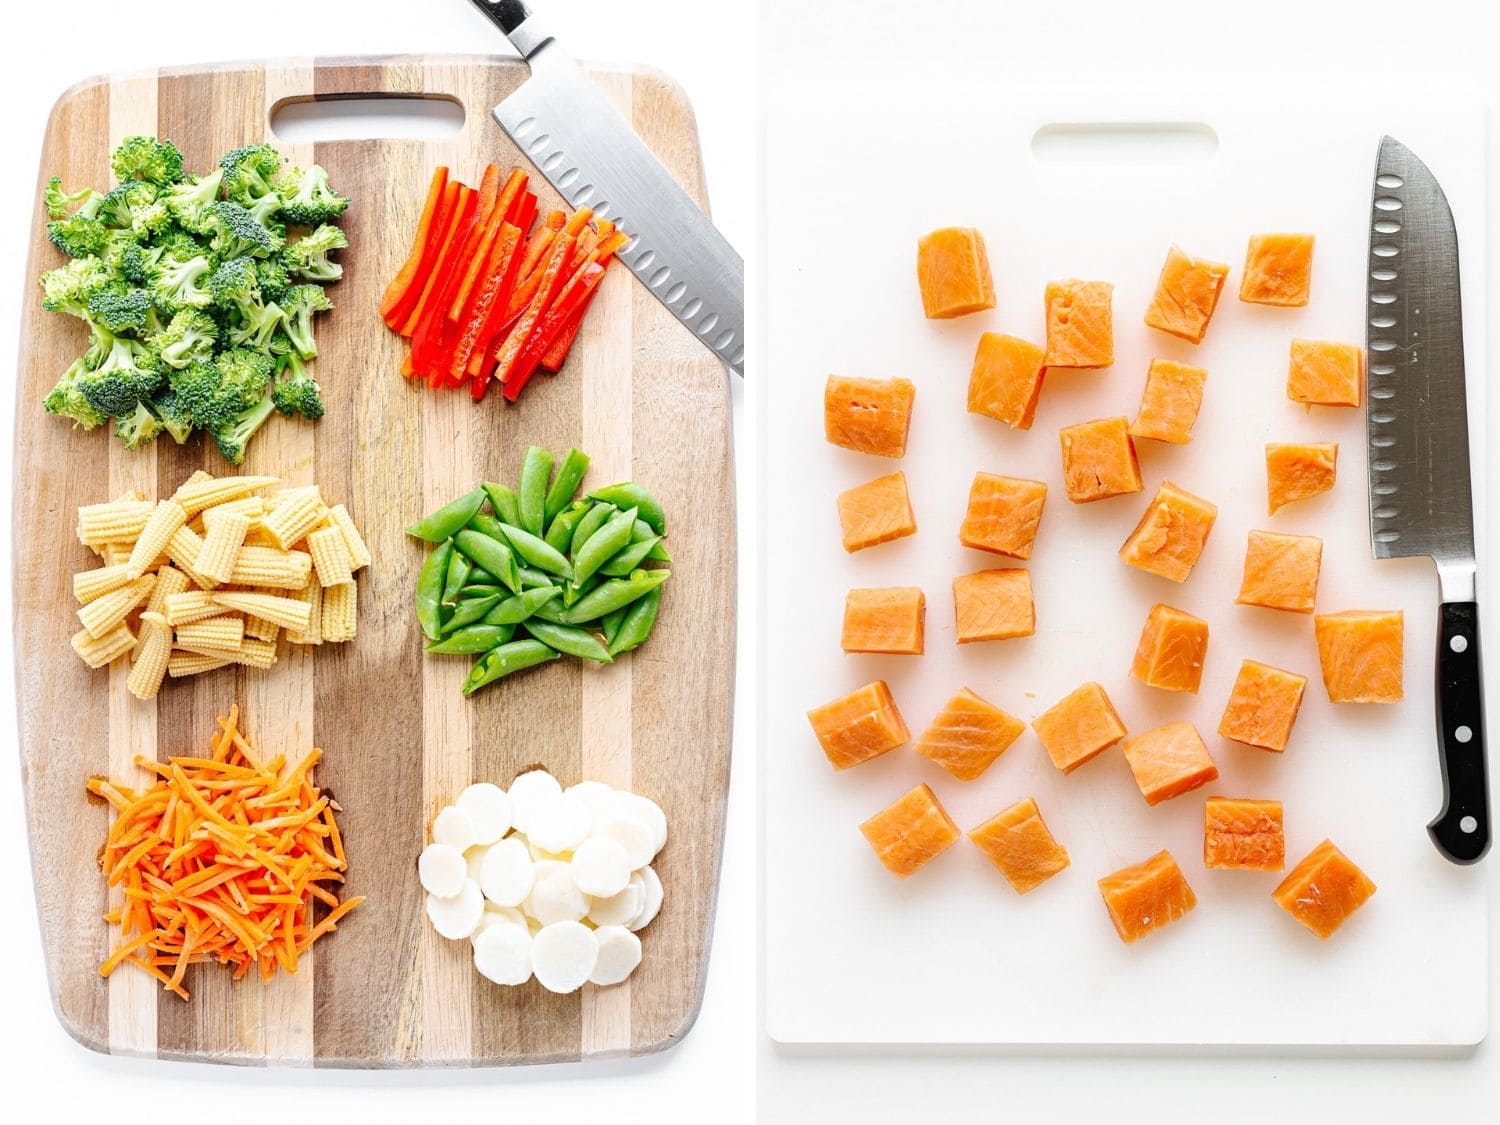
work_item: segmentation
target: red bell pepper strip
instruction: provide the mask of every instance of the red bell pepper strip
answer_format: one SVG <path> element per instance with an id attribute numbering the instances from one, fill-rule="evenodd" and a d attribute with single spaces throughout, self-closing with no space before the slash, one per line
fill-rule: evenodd
<path id="1" fill-rule="evenodd" d="M 402 323 L 401 334 L 411 338 L 432 299 L 434 292 L 440 284 L 447 263 L 456 249 L 457 232 L 465 227 L 471 219 L 475 204 L 474 192 L 465 185 L 458 184 L 457 194 L 449 221 L 439 236 L 440 241 L 435 260 L 418 298 Z"/>
<path id="2" fill-rule="evenodd" d="M 552 248 L 548 245 L 540 248 L 543 253 L 531 261 L 531 269 L 523 262 L 521 283 L 512 297 L 507 310 L 508 320 L 512 320 L 529 305 L 543 278 L 542 264 L 550 259 L 542 256 Z M 572 239 L 574 247 L 591 214 L 587 207 L 575 212 L 571 219 L 564 219 L 561 225 L 557 227 L 553 240 L 565 234 Z M 562 270 L 564 277 L 571 276 L 573 269 L 570 261 L 563 264 Z M 555 217 L 562 217 L 562 212 L 554 212 L 548 215 L 548 226 L 551 227 Z"/>
<path id="3" fill-rule="evenodd" d="M 555 372 L 561 368 L 574 341 L 579 333 L 592 301 L 597 292 L 597 285 L 589 294 L 562 332 L 548 346 L 538 364 L 546 371 Z M 606 266 L 616 253 L 629 243 L 629 237 L 618 231 L 606 221 L 601 221 L 599 225 L 600 241 L 594 252 L 600 266 Z"/>
<path id="4" fill-rule="evenodd" d="M 417 272 L 422 262 L 427 246 L 434 217 L 444 196 L 448 181 L 448 170 L 446 166 L 440 166 L 435 169 L 413 241 L 412 249 L 406 261 L 388 286 L 382 298 L 380 309 L 382 317 L 388 316 L 397 303 L 417 279 Z"/>
<path id="5" fill-rule="evenodd" d="M 507 296 L 519 266 L 520 230 L 512 224 L 502 221 L 492 247 L 483 282 L 478 286 L 471 305 L 461 321 L 463 327 L 449 371 L 449 377 L 461 381 L 466 376 L 476 348 L 482 348 L 481 340 L 495 302 Z"/>
<path id="6" fill-rule="evenodd" d="M 410 336 L 406 325 L 431 279 L 433 268 L 445 245 L 445 237 L 452 225 L 465 189 L 459 182 L 450 180 L 445 186 L 436 214 L 430 226 L 421 259 L 410 283 L 385 316 L 387 325 L 404 336 Z"/>
<path id="7" fill-rule="evenodd" d="M 541 278 L 533 296 L 518 320 L 500 342 L 495 351 L 496 365 L 494 376 L 504 383 L 529 335 L 566 281 L 565 267 L 571 255 L 574 238 L 564 232 L 558 235 L 541 271 Z"/>
<path id="8" fill-rule="evenodd" d="M 565 328 L 574 315 L 585 305 L 605 274 L 605 267 L 594 261 L 589 261 L 572 277 L 543 317 L 537 323 L 502 385 L 506 401 L 515 401 L 537 368 L 538 361 L 550 344 Z"/>
<path id="9" fill-rule="evenodd" d="M 454 274 L 462 269 L 461 255 L 473 225 L 477 201 L 473 192 L 464 211 L 464 223 L 448 246 L 434 271 L 432 287 L 417 308 L 418 321 L 412 336 L 412 349 L 414 369 L 419 375 L 431 376 L 433 369 L 430 362 L 439 329 L 446 321 L 445 312 L 450 299 Z"/>
<path id="10" fill-rule="evenodd" d="M 481 234 L 473 254 L 464 271 L 447 311 L 448 320 L 459 322 L 470 302 L 472 291 L 489 264 L 493 245 L 504 220 L 492 215 Z"/>

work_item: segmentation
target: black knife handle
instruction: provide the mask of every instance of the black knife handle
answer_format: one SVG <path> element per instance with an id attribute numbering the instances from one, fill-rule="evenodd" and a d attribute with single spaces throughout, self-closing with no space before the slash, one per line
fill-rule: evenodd
<path id="1" fill-rule="evenodd" d="M 1490 844 L 1486 764 L 1485 759 L 1480 644 L 1477 602 L 1465 602 L 1445 602 L 1441 604 L 1436 669 L 1436 690 L 1439 746 L 1444 788 L 1444 809 L 1427 829 L 1437 847 L 1452 862 L 1469 865 L 1483 857 Z"/>
<path id="2" fill-rule="evenodd" d="M 475 6 L 508 37 L 524 59 L 530 60 L 541 48 L 551 41 L 551 36 L 541 29 L 539 21 L 533 21 L 533 14 L 524 0 L 472 0 Z"/>

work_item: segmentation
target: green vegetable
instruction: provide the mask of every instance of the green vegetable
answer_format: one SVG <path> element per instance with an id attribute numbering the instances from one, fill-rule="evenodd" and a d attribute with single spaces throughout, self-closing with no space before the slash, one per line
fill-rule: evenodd
<path id="1" fill-rule="evenodd" d="M 501 531 L 520 557 L 535 568 L 570 579 L 574 576 L 567 559 L 535 534 L 510 525 L 501 524 Z"/>
<path id="2" fill-rule="evenodd" d="M 533 618 L 527 620 L 522 627 L 533 637 L 559 652 L 602 663 L 612 663 L 612 658 L 606 648 L 593 633 L 579 627 L 555 624 Z"/>
<path id="3" fill-rule="evenodd" d="M 608 635 L 608 651 L 612 657 L 637 648 L 647 640 L 654 628 L 662 598 L 662 589 L 658 586 L 630 605 L 617 629 Z"/>
<path id="4" fill-rule="evenodd" d="M 476 624 L 467 626 L 452 633 L 440 641 L 427 645 L 425 651 L 436 654 L 471 654 L 484 653 L 510 641 L 514 635 L 517 626 L 509 625 Z"/>
<path id="5" fill-rule="evenodd" d="M 507 592 L 501 585 L 491 582 L 476 583 L 471 581 L 462 587 L 461 594 L 466 597 L 472 597 L 487 596 L 493 594 L 498 594 L 502 595 Z"/>
<path id="6" fill-rule="evenodd" d="M 441 601 L 449 563 L 454 552 L 453 541 L 445 541 L 429 554 L 419 574 L 415 594 L 415 605 L 418 622 L 423 632 L 429 639 L 436 640 L 440 637 L 442 628 Z"/>
<path id="7" fill-rule="evenodd" d="M 454 551 L 451 556 L 446 575 L 441 601 L 443 606 L 453 606 L 464 587 L 473 568 L 469 560 L 460 552 Z M 478 596 L 471 593 L 470 596 Z"/>
<path id="8" fill-rule="evenodd" d="M 600 626 L 607 645 L 613 644 L 621 624 L 629 611 L 630 606 L 618 608 L 603 616 L 600 620 Z"/>
<path id="9" fill-rule="evenodd" d="M 521 588 L 514 555 L 505 543 L 470 528 L 464 528 L 455 535 L 452 541 L 458 550 L 462 551 L 473 563 L 496 577 L 513 593 L 519 593 Z"/>
<path id="10" fill-rule="evenodd" d="M 610 558 L 608 562 L 599 569 L 599 573 L 609 577 L 625 577 L 641 566 L 654 548 L 660 541 L 659 537 L 652 538 L 629 544 Z"/>
<path id="11" fill-rule="evenodd" d="M 548 527 L 557 515 L 572 502 L 575 493 L 581 483 L 590 463 L 589 456 L 575 447 L 570 449 L 559 466 L 545 495 L 543 527 Z"/>
<path id="12" fill-rule="evenodd" d="M 305 171 L 295 167 L 289 167 L 278 176 L 274 183 L 279 198 L 277 214 L 286 223 L 304 226 L 313 226 L 337 220 L 347 207 L 350 200 L 337 194 L 329 185 L 327 173 L 320 165 L 314 165 Z"/>
<path id="13" fill-rule="evenodd" d="M 528 448 L 524 457 L 519 479 L 518 496 L 520 521 L 518 526 L 535 536 L 541 536 L 545 529 L 546 498 L 553 459 L 549 452 L 539 447 L 533 446 Z"/>
<path id="14" fill-rule="evenodd" d="M 288 416 L 300 416 L 310 420 L 316 420 L 324 415 L 325 409 L 320 386 L 297 354 L 289 352 L 280 362 L 277 376 L 272 388 L 272 400 L 277 410 Z"/>
<path id="15" fill-rule="evenodd" d="M 550 587 L 554 581 L 552 576 L 535 568 L 524 566 L 520 566 L 517 575 L 521 589 Z"/>
<path id="16" fill-rule="evenodd" d="M 508 642 L 491 650 L 474 665 L 463 685 L 463 693 L 467 696 L 481 688 L 507 675 L 560 658 L 561 654 L 543 643 L 533 639 Z"/>
<path id="17" fill-rule="evenodd" d="M 592 491 L 588 494 L 590 498 L 612 504 L 619 508 L 637 507 L 640 516 L 657 534 L 662 535 L 666 533 L 665 516 L 663 508 L 653 495 L 642 486 L 633 482 L 625 482 Z"/>
<path id="18" fill-rule="evenodd" d="M 482 489 L 476 488 L 425 517 L 420 521 L 406 529 L 407 534 L 426 541 L 436 543 L 449 539 L 462 529 L 479 510 L 485 501 L 485 494 Z"/>
<path id="19" fill-rule="evenodd" d="M 488 497 L 494 513 L 501 521 L 514 525 L 520 525 L 520 519 L 518 499 L 515 492 L 507 486 L 485 482 L 482 487 Z"/>
<path id="20" fill-rule="evenodd" d="M 575 528 L 579 522 L 592 506 L 586 501 L 577 501 L 571 503 L 560 512 L 551 518 L 544 539 L 549 546 L 561 553 L 566 553 L 570 547 Z"/>
<path id="21" fill-rule="evenodd" d="M 585 623 L 631 603 L 657 587 L 670 577 L 670 571 L 663 569 L 636 572 L 626 579 L 612 579 L 602 584 L 561 615 L 563 623 L 570 624 Z"/>
<path id="22" fill-rule="evenodd" d="M 552 586 L 524 590 L 520 593 L 502 601 L 487 613 L 483 619 L 486 624 L 498 625 L 521 623 L 545 607 L 562 593 L 560 588 Z"/>
<path id="23" fill-rule="evenodd" d="M 637 516 L 637 509 L 631 508 L 614 514 L 574 552 L 573 571 L 574 582 L 581 584 L 613 558 L 619 552 L 630 544 L 631 535 Z"/>
<path id="24" fill-rule="evenodd" d="M 568 553 L 575 557 L 581 548 L 617 510 L 607 503 L 593 502 L 591 508 L 579 522 L 575 529 Z"/>
<path id="25" fill-rule="evenodd" d="M 452 615 L 443 626 L 441 631 L 444 636 L 459 628 L 479 622 L 502 600 L 498 594 L 486 597 L 472 598 L 458 603 Z"/>
<path id="26" fill-rule="evenodd" d="M 488 513 L 479 512 L 468 521 L 468 527 L 502 543 L 508 543 L 502 529 L 501 521 Z"/>

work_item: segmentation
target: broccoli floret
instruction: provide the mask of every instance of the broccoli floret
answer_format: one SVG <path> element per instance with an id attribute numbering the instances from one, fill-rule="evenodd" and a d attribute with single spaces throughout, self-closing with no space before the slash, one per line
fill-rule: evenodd
<path id="1" fill-rule="evenodd" d="M 241 318 L 238 324 L 231 328 L 228 337 L 231 344 L 237 347 L 253 348 L 264 353 L 270 349 L 271 342 L 283 325 L 285 318 L 283 310 L 274 302 L 257 307 L 247 316 Z"/>
<path id="2" fill-rule="evenodd" d="M 136 227 L 138 216 L 143 223 L 155 220 L 156 212 L 151 210 L 160 192 L 154 185 L 143 181 L 131 181 L 119 185 L 103 196 L 99 205 L 98 218 L 107 226 L 119 229 L 135 230 L 138 235 L 143 232 Z M 164 208 L 160 213 L 163 218 L 167 217 Z"/>
<path id="3" fill-rule="evenodd" d="M 209 259 L 201 254 L 182 261 L 167 253 L 149 272 L 151 300 L 164 309 L 174 312 L 187 308 L 200 309 L 207 307 L 212 302 L 212 294 L 200 284 L 212 269 Z"/>
<path id="4" fill-rule="evenodd" d="M 122 439 L 126 448 L 130 450 L 137 449 L 155 439 L 163 429 L 162 421 L 145 402 L 140 402 L 130 414 L 117 419 L 115 430 L 116 436 Z"/>
<path id="5" fill-rule="evenodd" d="M 337 220 L 347 207 L 350 200 L 339 195 L 330 187 L 326 171 L 318 164 L 304 170 L 295 166 L 288 166 L 275 182 L 279 197 L 279 215 L 287 223 L 305 226 L 315 226 Z"/>
<path id="6" fill-rule="evenodd" d="M 174 184 L 184 178 L 183 158 L 179 149 L 170 141 L 158 141 L 155 137 L 137 135 L 126 138 L 113 154 L 111 164 L 117 180 L 123 183 L 134 180 L 141 180 L 164 186 Z"/>
<path id="7" fill-rule="evenodd" d="M 250 317 L 262 303 L 255 268 L 250 258 L 241 256 L 224 261 L 208 278 L 207 287 L 213 304 L 222 310 L 238 312 L 242 317 Z"/>
<path id="8" fill-rule="evenodd" d="M 107 350 L 98 349 L 99 360 L 77 377 L 78 386 L 89 405 L 104 415 L 122 417 L 133 412 L 138 402 L 148 398 L 161 387 L 162 379 L 157 361 L 139 341 L 119 336 L 112 336 Z"/>
<path id="9" fill-rule="evenodd" d="M 235 397 L 235 410 L 247 408 L 265 396 L 273 375 L 273 360 L 262 352 L 246 349 L 232 348 L 221 353 L 213 363 L 219 374 L 221 393 Z"/>
<path id="10" fill-rule="evenodd" d="M 333 304 L 321 286 L 316 284 L 301 284 L 291 288 L 280 303 L 286 319 L 286 332 L 296 352 L 305 360 L 315 357 L 317 352 L 312 323 L 313 313 L 333 309 Z"/>
<path id="11" fill-rule="evenodd" d="M 89 296 L 87 306 L 90 319 L 113 334 L 131 332 L 140 333 L 146 330 L 152 301 L 145 290 L 128 286 L 122 282 L 112 282 L 93 291 Z"/>
<path id="12" fill-rule="evenodd" d="M 68 216 L 68 209 L 71 204 L 82 204 L 74 213 L 94 218 L 103 195 L 90 188 L 85 188 L 73 193 L 63 193 L 60 177 L 52 176 L 44 191 L 44 202 L 50 219 L 60 219 Z"/>
<path id="13" fill-rule="evenodd" d="M 104 251 L 111 232 L 97 219 L 74 215 L 66 218 L 53 220 L 47 224 L 48 239 L 62 252 L 72 258 L 102 255 Z"/>
<path id="14" fill-rule="evenodd" d="M 106 416 L 91 406 L 85 398 L 77 381 L 87 370 L 86 359 L 79 357 L 65 372 L 43 401 L 43 407 L 48 413 L 73 420 L 76 426 L 89 431 L 106 421 Z"/>
<path id="15" fill-rule="evenodd" d="M 214 431 L 215 444 L 225 460 L 237 465 L 243 462 L 248 441 L 270 416 L 274 408 L 271 398 L 267 397 L 237 416 L 231 424 Z"/>
<path id="16" fill-rule="evenodd" d="M 219 335 L 219 328 L 212 318 L 203 312 L 189 309 L 176 313 L 168 325 L 150 340 L 150 344 L 163 363 L 172 368 L 181 369 L 198 360 L 211 360 Z"/>
<path id="17" fill-rule="evenodd" d="M 294 243 L 287 246 L 282 258 L 290 274 L 312 281 L 334 281 L 342 276 L 342 266 L 327 259 L 331 251 L 348 247 L 348 241 L 341 228 L 326 224 L 318 227 Z"/>
<path id="18" fill-rule="evenodd" d="M 156 236 L 152 241 L 152 249 L 163 255 L 170 255 L 182 263 L 196 256 L 210 256 L 209 240 L 199 238 L 181 227 L 171 226 Z"/>
<path id="19" fill-rule="evenodd" d="M 230 348 L 213 361 L 192 361 L 184 369 L 168 371 L 169 393 L 173 396 L 176 414 L 188 420 L 193 427 L 219 432 L 232 425 L 245 412 L 264 400 L 269 401 L 266 393 L 272 378 L 273 366 L 270 357 L 262 353 Z"/>
<path id="20" fill-rule="evenodd" d="M 69 313 L 76 316 L 87 317 L 90 294 L 112 281 L 111 273 L 98 257 L 87 257 L 74 260 L 63 266 L 43 274 L 39 280 L 43 291 L 43 307 L 50 311 Z"/>
<path id="21" fill-rule="evenodd" d="M 279 258 L 257 259 L 254 267 L 259 288 L 264 299 L 268 302 L 280 303 L 282 298 L 292 286 L 292 280 L 285 267 Z"/>
<path id="22" fill-rule="evenodd" d="M 287 416 L 299 416 L 312 420 L 322 418 L 325 409 L 320 387 L 298 355 L 292 353 L 282 358 L 278 378 L 272 389 L 272 399 L 276 409 Z"/>
<path id="23" fill-rule="evenodd" d="M 208 236 L 214 234 L 212 204 L 218 200 L 224 174 L 223 169 L 215 169 L 211 174 L 201 177 L 192 177 L 172 187 L 163 197 L 170 212 L 184 228 L 196 234 Z"/>
<path id="24" fill-rule="evenodd" d="M 219 163 L 223 173 L 223 186 L 226 199 L 247 206 L 254 201 L 274 192 L 273 184 L 282 167 L 282 158 L 279 152 L 269 144 L 241 146 L 223 155 Z"/>
<path id="25" fill-rule="evenodd" d="M 193 430 L 193 423 L 186 409 L 181 402 L 174 388 L 170 387 L 158 393 L 152 401 L 151 405 L 164 430 L 169 433 L 177 444 L 184 444 Z"/>
<path id="26" fill-rule="evenodd" d="M 278 331 L 271 336 L 266 348 L 270 355 L 279 362 L 284 357 L 294 354 L 295 350 L 291 341 L 284 331 Z"/>
<path id="27" fill-rule="evenodd" d="M 110 230 L 100 256 L 105 269 L 129 282 L 140 285 L 146 283 L 153 253 L 145 249 L 130 231 Z"/>
<path id="28" fill-rule="evenodd" d="M 220 201 L 211 205 L 214 233 L 212 250 L 223 257 L 229 258 L 246 255 L 266 257 L 280 250 L 285 243 L 283 237 L 262 223 L 247 208 L 232 202 Z"/>

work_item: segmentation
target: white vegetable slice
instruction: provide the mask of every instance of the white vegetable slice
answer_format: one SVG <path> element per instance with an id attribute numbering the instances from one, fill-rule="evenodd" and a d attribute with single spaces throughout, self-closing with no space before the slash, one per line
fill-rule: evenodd
<path id="1" fill-rule="evenodd" d="M 502 838 L 511 827 L 512 808 L 510 798 L 503 789 L 491 783 L 481 782 L 469 786 L 460 793 L 455 803 L 457 808 L 468 815 L 474 827 L 476 844 L 492 844 Z"/>
<path id="2" fill-rule="evenodd" d="M 598 947 L 598 953 L 595 966 L 589 978 L 590 982 L 599 986 L 606 986 L 622 983 L 642 961 L 642 950 L 640 938 L 622 925 L 607 925 L 593 931 Z"/>
<path id="3" fill-rule="evenodd" d="M 475 845 L 462 854 L 467 867 L 467 877 L 479 882 L 484 860 L 489 850 L 489 846 Z"/>
<path id="4" fill-rule="evenodd" d="M 466 874 L 465 856 L 459 851 L 445 844 L 433 843 L 425 847 L 419 858 L 419 880 L 423 889 L 434 895 L 445 897 L 456 895 L 461 891 Z"/>
<path id="5" fill-rule="evenodd" d="M 533 937 L 531 950 L 532 970 L 543 987 L 555 993 L 566 994 L 575 991 L 588 981 L 596 966 L 599 952 L 599 945 L 592 931 L 577 921 L 562 921 L 546 925 Z"/>
<path id="6" fill-rule="evenodd" d="M 478 885 L 473 881 L 466 878 L 459 893 L 448 898 L 429 894 L 426 903 L 427 914 L 434 927 L 441 936 L 453 940 L 468 938 L 479 928 L 484 916 L 484 899 Z"/>
<path id="7" fill-rule="evenodd" d="M 607 819 L 621 815 L 644 821 L 650 828 L 653 840 L 653 855 L 664 847 L 668 838 L 667 820 L 664 812 L 655 802 L 639 794 L 620 790 L 607 803 L 607 811 L 601 819 Z"/>
<path id="8" fill-rule="evenodd" d="M 474 941 L 488 929 L 498 926 L 515 926 L 529 932 L 526 915 L 514 908 L 501 906 L 486 902 L 481 923 L 469 940 Z"/>
<path id="9" fill-rule="evenodd" d="M 534 874 L 532 858 L 524 842 L 512 837 L 501 840 L 489 848 L 478 881 L 485 898 L 500 906 L 509 907 L 519 906 L 531 891 Z"/>
<path id="10" fill-rule="evenodd" d="M 595 827 L 593 839 L 609 839 L 618 844 L 626 853 L 630 870 L 637 870 L 649 864 L 656 854 L 653 832 L 648 823 L 642 818 L 616 811 Z"/>
<path id="11" fill-rule="evenodd" d="M 589 908 L 588 898 L 575 886 L 569 864 L 552 861 L 542 861 L 534 865 L 534 882 L 523 908 L 526 913 L 535 918 L 545 927 L 560 922 L 577 922 L 585 916 Z"/>
<path id="12" fill-rule="evenodd" d="M 588 805 L 596 820 L 604 814 L 608 803 L 617 791 L 609 785 L 599 781 L 587 780 L 566 788 L 563 793 L 582 800 Z"/>
<path id="13" fill-rule="evenodd" d="M 632 869 L 626 849 L 614 839 L 604 836 L 595 836 L 580 844 L 574 854 L 570 864 L 573 879 L 579 890 L 592 897 L 607 898 L 619 893 L 628 885 Z"/>
<path id="14" fill-rule="evenodd" d="M 513 827 L 529 836 L 531 832 L 530 821 L 532 812 L 538 802 L 561 795 L 561 786 L 548 771 L 538 769 L 520 775 L 512 782 L 508 792 L 511 808 L 511 823 Z"/>
<path id="15" fill-rule="evenodd" d="M 477 842 L 475 828 L 472 820 L 467 813 L 453 806 L 447 806 L 439 812 L 433 823 L 432 836 L 434 842 L 448 845 L 462 853 Z"/>
<path id="16" fill-rule="evenodd" d="M 532 936 L 524 925 L 502 924 L 488 927 L 475 937 L 473 944 L 475 967 L 482 976 L 498 984 L 512 986 L 524 984 L 532 975 Z"/>
<path id="17" fill-rule="evenodd" d="M 641 912 L 627 926 L 632 931 L 639 931 L 647 926 L 657 915 L 662 905 L 664 895 L 662 885 L 652 867 L 648 866 L 640 871 L 645 887 L 645 896 Z"/>
<path id="18" fill-rule="evenodd" d="M 632 873 L 625 888 L 615 895 L 607 898 L 596 898 L 591 901 L 588 917 L 598 926 L 627 925 L 640 914 L 645 901 L 645 883 L 641 873 Z"/>
<path id="19" fill-rule="evenodd" d="M 528 812 L 528 836 L 533 845 L 549 852 L 562 853 L 574 851 L 588 836 L 594 825 L 594 816 L 586 800 L 577 796 L 560 794 L 553 798 L 537 802 Z"/>

